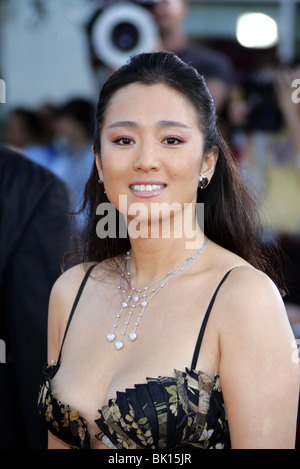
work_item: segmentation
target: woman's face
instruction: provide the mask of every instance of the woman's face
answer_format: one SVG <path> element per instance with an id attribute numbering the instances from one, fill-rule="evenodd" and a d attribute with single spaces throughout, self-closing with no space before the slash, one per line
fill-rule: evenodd
<path id="1" fill-rule="evenodd" d="M 149 209 L 151 203 L 166 203 L 169 207 L 175 202 L 180 203 L 182 207 L 187 203 L 196 204 L 199 176 L 201 172 L 210 179 L 214 168 L 214 162 L 209 158 L 205 158 L 203 154 L 203 134 L 199 126 L 195 109 L 186 98 L 174 90 L 163 84 L 147 85 L 133 83 L 119 90 L 114 94 L 107 109 L 101 133 L 101 156 L 95 156 L 100 178 L 104 181 L 107 197 L 116 208 L 124 213 L 119 204 L 119 195 L 126 195 L 127 206 L 137 202 L 143 203 Z"/>

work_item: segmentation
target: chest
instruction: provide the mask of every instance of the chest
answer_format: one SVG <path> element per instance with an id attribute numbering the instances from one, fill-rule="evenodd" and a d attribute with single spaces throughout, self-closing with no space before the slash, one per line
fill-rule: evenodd
<path id="1" fill-rule="evenodd" d="M 62 364 L 52 382 L 53 392 L 58 399 L 69 404 L 73 408 L 80 410 L 80 414 L 89 422 L 90 432 L 95 434 L 97 430 L 95 420 L 99 415 L 98 411 L 120 392 L 134 388 L 134 384 L 145 384 L 147 378 L 156 378 L 160 376 L 173 377 L 174 369 L 181 370 L 190 367 L 197 339 L 206 308 L 201 306 L 209 303 L 207 295 L 201 292 L 190 294 L 195 290 L 194 285 L 174 283 L 172 291 L 164 290 L 154 297 L 145 310 L 137 328 L 138 337 L 132 343 L 128 337 L 139 317 L 139 313 L 136 308 L 130 318 L 127 307 L 120 315 L 115 333 L 117 339 L 123 337 L 124 347 L 118 351 L 113 343 L 108 341 L 106 337 L 113 327 L 120 310 L 121 298 L 119 292 L 109 287 L 91 292 L 83 298 L 74 315 L 67 334 L 62 354 Z M 209 345 L 204 348 L 197 368 L 213 377 L 217 367 L 217 336 L 211 327 L 207 336 Z M 126 327 L 126 334 L 121 335 Z"/>

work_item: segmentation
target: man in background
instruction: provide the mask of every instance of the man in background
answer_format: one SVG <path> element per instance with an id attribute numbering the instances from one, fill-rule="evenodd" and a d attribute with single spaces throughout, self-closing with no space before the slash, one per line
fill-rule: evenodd
<path id="1" fill-rule="evenodd" d="M 66 212 L 69 207 L 67 191 L 64 183 L 48 170 L 17 153 L 0 146 L 0 338 L 5 344 L 5 362 L 0 364 L 0 449 L 37 449 L 46 447 L 47 434 L 41 423 L 37 410 L 37 401 L 42 368 L 47 360 L 47 324 L 48 302 L 51 288 L 61 272 L 60 267 L 63 256 L 68 248 L 69 230 L 69 218 Z"/>
<path id="2" fill-rule="evenodd" d="M 228 57 L 221 53 L 194 43 L 190 42 L 185 31 L 184 22 L 188 12 L 188 6 L 186 0 L 160 0 L 153 6 L 152 11 L 159 30 L 162 49 L 171 51 L 175 53 L 185 62 L 190 64 L 196 68 L 200 74 L 204 75 L 214 98 L 216 105 L 218 111 L 222 110 L 224 104 L 231 84 L 233 79 L 233 67 Z"/>

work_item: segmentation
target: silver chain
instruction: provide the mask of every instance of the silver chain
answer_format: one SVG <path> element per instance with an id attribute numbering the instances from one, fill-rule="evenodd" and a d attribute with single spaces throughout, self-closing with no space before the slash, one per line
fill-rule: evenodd
<path id="1" fill-rule="evenodd" d="M 168 272 L 150 284 L 142 289 L 137 289 L 131 284 L 129 267 L 131 250 L 127 252 L 120 278 L 119 285 L 118 287 L 121 295 L 121 305 L 111 332 L 106 335 L 108 342 L 115 342 L 114 345 L 117 350 L 121 350 L 123 348 L 124 344 L 123 340 L 129 323 L 134 312 L 140 310 L 136 319 L 133 330 L 129 333 L 128 337 L 133 343 L 137 338 L 137 328 L 146 308 L 155 295 L 173 278 L 180 272 L 182 271 L 201 254 L 202 254 L 210 240 L 207 238 L 203 244 L 194 254 L 190 256 L 182 263 L 174 269 Z M 116 340 L 116 334 L 115 334 L 119 320 L 124 310 L 129 310 L 120 339 Z M 124 285 L 124 278 L 125 278 L 130 288 L 129 296 L 126 292 Z"/>

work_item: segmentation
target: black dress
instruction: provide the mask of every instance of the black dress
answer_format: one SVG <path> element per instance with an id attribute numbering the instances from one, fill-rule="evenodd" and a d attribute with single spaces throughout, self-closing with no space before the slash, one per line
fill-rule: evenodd
<path id="1" fill-rule="evenodd" d="M 212 379 L 204 373 L 195 369 L 207 321 L 219 288 L 228 276 L 229 270 L 220 282 L 211 300 L 203 321 L 195 348 L 191 366 L 183 371 L 174 370 L 174 375 L 170 377 L 162 376 L 155 378 L 146 378 L 144 383 L 137 384 L 123 392 L 117 392 L 115 397 L 99 410 L 99 417 L 96 421 L 100 431 L 95 436 L 111 449 L 214 449 L 230 449 L 230 439 L 227 418 L 218 374 Z M 58 360 L 51 365 L 45 365 L 38 401 L 39 412 L 51 433 L 74 449 L 90 449 L 90 437 L 86 420 L 80 416 L 79 411 L 56 399 L 51 388 L 51 381 L 60 366 L 61 353 L 66 334 L 79 299 L 93 266 L 87 271 L 76 298 L 66 328 Z"/>

